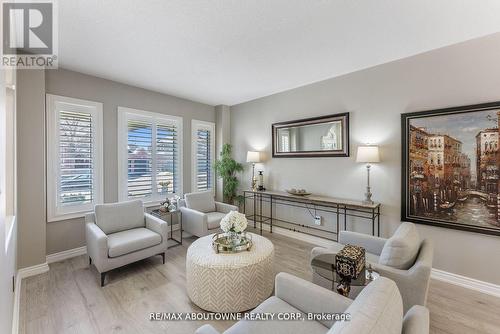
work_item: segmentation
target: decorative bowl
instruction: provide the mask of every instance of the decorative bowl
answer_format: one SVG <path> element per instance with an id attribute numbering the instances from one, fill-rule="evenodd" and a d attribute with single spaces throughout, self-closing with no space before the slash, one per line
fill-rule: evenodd
<path id="1" fill-rule="evenodd" d="M 287 193 L 298 196 L 306 196 L 311 195 L 311 193 L 306 191 L 303 189 L 290 189 L 285 191 L 287 192 Z"/>

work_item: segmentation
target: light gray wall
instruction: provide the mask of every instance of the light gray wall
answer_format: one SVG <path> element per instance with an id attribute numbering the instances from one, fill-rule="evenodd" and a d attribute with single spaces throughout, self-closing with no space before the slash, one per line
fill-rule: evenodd
<path id="1" fill-rule="evenodd" d="M 372 167 L 372 181 L 374 200 L 382 203 L 382 236 L 390 236 L 400 223 L 401 145 L 400 113 L 500 100 L 500 33 L 487 37 L 448 47 L 274 95 L 231 107 L 231 140 L 235 149 L 234 158 L 244 163 L 247 150 L 262 150 L 269 159 L 256 169 L 265 169 L 267 188 L 281 190 L 292 187 L 303 187 L 315 193 L 353 199 L 362 199 L 366 180 L 365 165 L 355 163 L 355 149 L 358 144 L 369 142 L 381 145 L 381 157 L 383 162 Z M 271 159 L 271 123 L 338 113 L 350 111 L 351 131 L 351 158 L 287 158 Z M 417 225 L 421 235 L 432 240 L 435 246 L 435 268 L 494 283 L 500 285 L 500 268 L 490 262 L 500 258 L 500 237 L 421 225 Z M 251 168 L 247 168 L 242 178 L 244 187 L 249 188 Z M 354 222 L 354 230 L 369 232 L 369 226 Z"/>
<path id="2" fill-rule="evenodd" d="M 216 119 L 216 142 L 215 149 L 216 147 L 215 158 L 216 160 L 220 158 L 220 154 L 222 150 L 224 144 L 230 143 L 230 107 L 226 105 L 219 105 L 215 107 Z M 219 202 L 223 200 L 223 183 L 221 178 L 216 177 L 216 198 Z"/>
<path id="3" fill-rule="evenodd" d="M 22 268 L 44 263 L 46 254 L 46 211 L 45 186 L 45 72 L 41 70 L 18 70 L 16 87 L 17 97 L 17 208 L 18 234 L 18 267 Z"/>
<path id="4" fill-rule="evenodd" d="M 117 155 L 117 107 L 121 106 L 183 117 L 183 131 L 184 135 L 183 150 L 184 157 L 183 164 L 183 188 L 186 193 L 191 189 L 191 119 L 215 122 L 215 112 L 213 106 L 199 103 L 103 79 L 63 69 L 57 70 L 47 70 L 45 84 L 47 93 L 94 101 L 103 103 L 104 139 L 104 202 L 114 202 L 118 200 L 118 181 L 117 176 L 118 172 Z M 47 255 L 85 245 L 83 219 L 74 219 L 65 221 L 46 223 L 47 233 Z"/>

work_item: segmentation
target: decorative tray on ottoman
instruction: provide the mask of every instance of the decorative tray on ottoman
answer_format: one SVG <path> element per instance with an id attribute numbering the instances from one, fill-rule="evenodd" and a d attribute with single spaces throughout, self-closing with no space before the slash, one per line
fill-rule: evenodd
<path id="1" fill-rule="evenodd" d="M 250 250 L 253 244 L 251 234 L 244 233 L 243 231 L 239 237 L 231 233 L 217 233 L 213 235 L 212 240 L 212 247 L 216 253 L 236 253 Z"/>

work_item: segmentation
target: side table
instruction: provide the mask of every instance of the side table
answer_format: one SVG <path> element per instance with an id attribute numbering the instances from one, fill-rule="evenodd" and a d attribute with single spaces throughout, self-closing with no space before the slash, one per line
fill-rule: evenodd
<path id="1" fill-rule="evenodd" d="M 182 235 L 183 231 L 182 222 L 182 212 L 179 210 L 177 210 L 169 212 L 162 212 L 158 209 L 156 209 L 151 211 L 151 214 L 167 222 L 170 226 L 170 237 L 167 239 L 175 242 L 175 244 L 167 248 L 171 248 L 177 246 L 182 245 Z M 177 221 L 179 225 L 180 235 L 180 239 L 176 239 L 175 240 L 173 231 L 174 233 L 173 227 L 174 223 L 173 216 L 176 215 L 177 217 Z"/>
<path id="2" fill-rule="evenodd" d="M 351 286 L 362 288 L 381 276 L 381 275 L 370 267 L 364 267 L 363 271 L 357 279 L 346 281 L 339 275 L 336 272 L 336 265 L 335 258 L 336 254 L 332 253 L 328 253 L 324 254 L 321 254 L 314 257 L 311 262 L 311 266 L 314 272 L 333 283 L 331 289 L 348 298 Z"/>

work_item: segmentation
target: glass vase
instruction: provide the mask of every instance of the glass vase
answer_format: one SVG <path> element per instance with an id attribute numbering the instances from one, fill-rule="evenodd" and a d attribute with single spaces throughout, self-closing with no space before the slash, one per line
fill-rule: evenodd
<path id="1" fill-rule="evenodd" d="M 234 245 L 239 245 L 241 242 L 241 233 L 238 233 L 233 231 L 229 231 L 228 234 L 230 242 Z"/>

